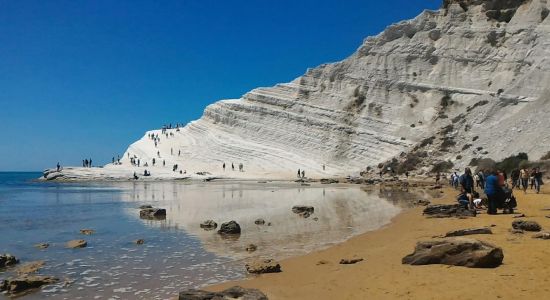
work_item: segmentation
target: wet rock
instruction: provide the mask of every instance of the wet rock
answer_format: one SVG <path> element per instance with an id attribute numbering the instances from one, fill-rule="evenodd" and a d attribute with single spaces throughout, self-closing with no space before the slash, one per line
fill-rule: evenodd
<path id="1" fill-rule="evenodd" d="M 264 225 L 266 223 L 265 220 L 264 220 L 260 218 L 261 219 L 256 219 L 254 223 L 257 225 Z"/>
<path id="2" fill-rule="evenodd" d="M 20 262 L 19 261 L 15 256 L 5 253 L 7 254 L 0 254 L 0 268 L 3 268 L 8 266 L 12 266 Z"/>
<path id="3" fill-rule="evenodd" d="M 476 217 L 476 210 L 469 210 L 458 204 L 450 204 L 452 205 L 445 204 L 437 205 L 429 205 L 423 210 L 423 214 L 429 216 L 427 217 L 436 218 L 459 217 Z"/>
<path id="4" fill-rule="evenodd" d="M 305 218 L 307 218 L 313 214 L 314 212 L 314 207 L 310 206 L 294 206 L 292 209 L 293 213 L 295 213 Z"/>
<path id="5" fill-rule="evenodd" d="M 445 237 L 453 237 L 470 235 L 485 234 L 492 234 L 492 232 L 490 228 L 483 227 L 481 228 L 476 228 L 464 229 L 452 231 L 446 233 Z"/>
<path id="6" fill-rule="evenodd" d="M 257 246 L 253 244 L 249 244 L 246 249 L 246 251 L 251 252 L 253 252 L 257 250 Z"/>
<path id="7" fill-rule="evenodd" d="M 0 283 L 0 291 L 5 291 L 9 294 L 15 294 L 23 292 L 32 289 L 38 288 L 44 285 L 52 284 L 58 281 L 58 279 L 50 276 L 25 275 L 20 277 L 8 279 Z"/>
<path id="8" fill-rule="evenodd" d="M 140 212 L 140 218 L 144 219 L 155 220 L 162 220 L 166 219 L 166 211 L 165 209 L 157 208 L 147 208 L 145 209 L 141 209 Z"/>
<path id="9" fill-rule="evenodd" d="M 95 234 L 95 230 L 89 229 L 81 229 L 80 232 L 81 234 L 86 235 L 90 235 Z"/>
<path id="10" fill-rule="evenodd" d="M 144 239 L 138 239 L 133 242 L 137 245 L 143 245 L 145 243 Z"/>
<path id="11" fill-rule="evenodd" d="M 517 229 L 527 231 L 539 231 L 542 229 L 540 225 L 536 222 L 535 221 L 515 220 L 512 224 L 513 229 Z"/>
<path id="12" fill-rule="evenodd" d="M 26 263 L 20 266 L 16 269 L 16 272 L 20 275 L 35 273 L 41 269 L 44 266 L 45 262 L 43 261 L 36 261 L 32 262 Z"/>
<path id="13" fill-rule="evenodd" d="M 230 234 L 232 235 L 241 233 L 241 229 L 239 224 L 235 221 L 231 221 L 229 222 L 223 223 L 218 231 L 219 234 L 225 235 Z"/>
<path id="14" fill-rule="evenodd" d="M 84 240 L 70 240 L 72 241 L 67 242 L 66 246 L 68 247 L 66 248 L 83 248 L 87 246 L 87 242 Z"/>
<path id="15" fill-rule="evenodd" d="M 531 237 L 537 239 L 542 239 L 546 240 L 550 239 L 550 232 L 542 232 L 540 233 L 535 234 Z"/>
<path id="16" fill-rule="evenodd" d="M 402 264 L 418 265 L 441 264 L 459 266 L 463 266 L 473 268 L 492 268 L 497 267 L 502 263 L 503 255 L 502 249 L 485 242 L 473 239 L 461 238 L 447 238 L 447 239 L 418 242 L 413 253 L 402 258 Z"/>
<path id="17" fill-rule="evenodd" d="M 248 272 L 254 274 L 275 273 L 281 272 L 281 268 L 280 264 L 275 261 L 271 259 L 267 259 L 265 260 L 261 260 L 246 264 L 246 268 Z"/>
<path id="18" fill-rule="evenodd" d="M 342 264 L 355 264 L 364 260 L 363 258 L 352 258 L 350 259 L 341 259 L 339 263 Z"/>
<path id="19" fill-rule="evenodd" d="M 330 179 L 322 178 L 324 179 L 320 179 L 320 183 L 323 184 L 335 184 L 339 183 L 339 180 L 335 179 Z"/>
<path id="20" fill-rule="evenodd" d="M 46 249 L 50 246 L 49 243 L 38 243 L 40 244 L 35 244 L 34 247 L 40 249 Z"/>
<path id="21" fill-rule="evenodd" d="M 218 225 L 217 224 L 215 221 L 211 220 L 206 220 L 200 224 L 200 227 L 204 229 L 205 230 L 212 230 L 216 229 Z"/>
<path id="22" fill-rule="evenodd" d="M 150 209 L 154 207 L 151 205 L 142 205 L 138 208 L 142 210 L 145 209 Z"/>
<path id="23" fill-rule="evenodd" d="M 180 292 L 179 295 L 178 300 L 214 300 L 231 299 L 254 300 L 265 300 L 269 299 L 260 291 L 256 289 L 247 289 L 237 286 L 235 286 L 220 292 L 210 292 L 208 291 L 191 289 Z"/>

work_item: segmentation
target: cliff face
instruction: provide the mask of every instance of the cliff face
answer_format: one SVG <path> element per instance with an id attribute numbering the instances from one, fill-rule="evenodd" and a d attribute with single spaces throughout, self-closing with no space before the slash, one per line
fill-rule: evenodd
<path id="1" fill-rule="evenodd" d="M 145 161 L 157 156 L 157 150 L 166 155 L 167 164 L 179 163 L 197 171 L 220 169 L 222 162 L 244 163 L 246 170 L 266 174 L 293 174 L 299 167 L 318 175 L 329 174 L 347 175 L 395 158 L 403 160 L 409 152 L 422 152 L 422 167 L 437 161 L 451 161 L 458 167 L 465 166 L 472 158 L 489 157 L 498 159 L 524 150 L 536 159 L 550 150 L 550 111 L 548 89 L 550 81 L 550 22 L 548 5 L 545 0 L 509 0 L 505 1 L 445 0 L 439 11 L 426 11 L 413 20 L 392 25 L 377 36 L 367 38 L 352 56 L 340 62 L 318 66 L 292 82 L 253 90 L 237 100 L 224 100 L 208 106 L 200 120 L 192 122 L 169 138 L 162 138 L 158 148 L 150 147 L 151 141 L 146 137 L 130 146 L 127 152 Z M 171 148 L 182 155 L 170 155 Z"/>

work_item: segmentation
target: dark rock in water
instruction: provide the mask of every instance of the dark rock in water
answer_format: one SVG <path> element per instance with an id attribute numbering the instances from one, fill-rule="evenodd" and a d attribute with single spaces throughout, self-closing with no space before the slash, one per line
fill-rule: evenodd
<path id="1" fill-rule="evenodd" d="M 484 234 L 492 234 L 492 232 L 490 228 L 482 227 L 484 228 L 474 228 L 466 229 L 451 231 L 447 233 L 446 233 L 445 237 L 452 237 L 469 235 Z"/>
<path id="2" fill-rule="evenodd" d="M 476 217 L 476 210 L 469 210 L 458 204 L 452 204 L 450 205 L 429 205 L 423 210 L 423 214 L 433 218 L 459 217 Z"/>
<path id="3" fill-rule="evenodd" d="M 518 220 L 514 220 L 512 224 L 513 229 L 517 229 L 527 231 L 539 231 L 543 228 L 536 222 L 532 221 Z"/>
<path id="4" fill-rule="evenodd" d="M 542 239 L 546 240 L 550 239 L 550 233 L 548 232 L 543 232 L 535 234 L 531 237 L 537 239 Z"/>
<path id="5" fill-rule="evenodd" d="M 81 234 L 86 235 L 91 235 L 95 233 L 95 230 L 89 229 L 81 229 L 80 232 Z"/>
<path id="6" fill-rule="evenodd" d="M 322 178 L 324 179 L 320 179 L 320 183 L 323 184 L 334 184 L 339 183 L 339 180 L 335 179 L 330 179 Z"/>
<path id="7" fill-rule="evenodd" d="M 267 259 L 265 260 L 261 260 L 250 263 L 245 266 L 248 272 L 251 273 L 255 274 L 272 273 L 276 273 L 281 272 L 281 268 L 280 264 L 275 261 L 271 259 Z"/>
<path id="8" fill-rule="evenodd" d="M 293 212 L 305 218 L 307 218 L 312 214 L 314 213 L 314 207 L 310 206 L 294 206 L 292 209 Z"/>
<path id="9" fill-rule="evenodd" d="M 418 242 L 413 253 L 402 258 L 402 264 L 418 265 L 441 264 L 459 266 L 463 266 L 473 268 L 492 268 L 497 267 L 502 263 L 503 255 L 502 249 L 485 242 L 473 239 L 461 238 L 448 238 L 446 239 Z"/>
<path id="10" fill-rule="evenodd" d="M 268 300 L 267 296 L 260 291 L 256 289 L 247 289 L 237 286 L 235 286 L 220 292 L 210 292 L 202 290 L 196 290 L 192 289 L 183 291 L 179 293 L 178 300 L 214 300 L 231 299 L 254 300 Z"/>
<path id="11" fill-rule="evenodd" d="M 200 224 L 200 227 L 206 230 L 213 230 L 217 228 L 217 223 L 215 221 L 211 220 L 206 220 Z"/>
<path id="12" fill-rule="evenodd" d="M 241 233 L 241 229 L 239 224 L 235 221 L 231 221 L 229 222 L 223 223 L 218 231 L 218 233 L 223 235 L 228 234 L 239 234 Z"/>
<path id="13" fill-rule="evenodd" d="M 253 244 L 249 244 L 246 249 L 246 251 L 251 252 L 253 252 L 257 250 L 257 246 Z"/>
<path id="14" fill-rule="evenodd" d="M 140 218 L 154 220 L 162 220 L 166 219 L 166 211 L 165 209 L 155 208 L 148 208 L 144 209 L 140 209 Z"/>
<path id="15" fill-rule="evenodd" d="M 256 219 L 254 223 L 257 225 L 264 225 L 266 223 L 265 220 L 264 220 L 260 218 L 261 219 Z"/>
<path id="16" fill-rule="evenodd" d="M 49 243 L 38 243 L 40 244 L 35 244 L 34 247 L 40 249 L 47 249 L 49 247 Z"/>
<path id="17" fill-rule="evenodd" d="M 66 248 L 85 248 L 87 246 L 87 242 L 84 240 L 72 240 L 68 242 L 67 242 L 66 246 L 68 247 Z"/>
<path id="18" fill-rule="evenodd" d="M 54 277 L 46 276 L 34 276 L 26 275 L 19 277 L 5 280 L 0 283 L 0 291 L 5 291 L 9 294 L 14 294 L 23 292 L 32 289 L 38 288 L 44 285 L 52 284 L 58 281 L 58 279 Z"/>
<path id="19" fill-rule="evenodd" d="M 19 261 L 15 256 L 5 253 L 7 254 L 0 254 L 0 268 L 4 268 L 5 267 L 14 265 L 20 262 Z"/>
<path id="20" fill-rule="evenodd" d="M 339 263 L 342 264 L 355 264 L 364 260 L 363 258 L 353 258 L 351 259 L 341 259 Z"/>
<path id="21" fill-rule="evenodd" d="M 138 208 L 141 209 L 149 209 L 154 207 L 151 205 L 142 205 Z"/>
<path id="22" fill-rule="evenodd" d="M 144 239 L 139 239 L 134 241 L 135 243 L 135 244 L 139 245 L 143 245 L 145 243 Z"/>

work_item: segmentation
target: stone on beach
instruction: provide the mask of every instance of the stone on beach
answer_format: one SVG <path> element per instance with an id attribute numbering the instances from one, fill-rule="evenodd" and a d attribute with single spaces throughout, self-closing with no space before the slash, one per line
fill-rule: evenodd
<path id="1" fill-rule="evenodd" d="M 254 244 L 250 244 L 246 247 L 246 251 L 251 252 L 253 252 L 257 250 L 257 246 Z"/>
<path id="2" fill-rule="evenodd" d="M 255 274 L 272 273 L 276 273 L 281 272 L 281 267 L 279 263 L 271 259 L 266 259 L 264 260 L 260 260 L 249 263 L 245 265 L 246 269 L 249 273 Z"/>
<path id="3" fill-rule="evenodd" d="M 219 230 L 218 231 L 219 234 L 226 235 L 232 235 L 239 234 L 241 233 L 241 229 L 239 224 L 235 221 L 229 221 L 231 222 L 222 223 Z"/>
<path id="4" fill-rule="evenodd" d="M 260 291 L 256 289 L 247 289 L 237 286 L 227 289 L 220 292 L 210 292 L 208 291 L 191 289 L 180 292 L 179 295 L 178 300 L 214 300 L 231 299 L 254 300 L 268 300 L 267 296 Z"/>
<path id="5" fill-rule="evenodd" d="M 292 208 L 292 212 L 301 216 L 305 218 L 307 218 L 312 214 L 314 213 L 314 207 L 310 206 L 306 206 L 298 205 L 293 207 Z"/>
<path id="6" fill-rule="evenodd" d="M 8 266 L 12 266 L 20 262 L 19 261 L 15 256 L 7 253 L 5 254 L 0 254 L 0 268 L 3 268 Z"/>
<path id="7" fill-rule="evenodd" d="M 537 239 L 541 239 L 546 240 L 550 239 L 550 232 L 542 232 L 540 233 L 534 234 L 532 237 L 532 238 Z"/>
<path id="8" fill-rule="evenodd" d="M 200 224 L 200 228 L 203 228 L 205 230 L 213 230 L 217 228 L 217 223 L 215 221 L 211 220 L 206 220 Z"/>
<path id="9" fill-rule="evenodd" d="M 47 276 L 29 275 L 25 275 L 20 277 L 7 279 L 0 282 L 0 291 L 5 291 L 9 294 L 15 294 L 23 292 L 32 289 L 38 288 L 44 285 L 56 283 L 59 280 L 55 277 Z"/>
<path id="10" fill-rule="evenodd" d="M 515 229 L 527 231 L 540 231 L 542 228 L 538 223 L 534 221 L 516 220 L 512 223 L 513 230 L 514 229 Z"/>
<path id="11" fill-rule="evenodd" d="M 258 218 L 260 219 L 257 219 L 253 222 L 257 225 L 264 225 L 266 223 L 264 219 Z"/>
<path id="12" fill-rule="evenodd" d="M 87 242 L 84 240 L 72 240 L 68 242 L 67 242 L 66 246 L 68 247 L 66 248 L 85 248 L 87 246 Z"/>
<path id="13" fill-rule="evenodd" d="M 140 218 L 144 219 L 157 220 L 161 220 L 166 219 L 166 211 L 165 209 L 157 208 L 147 208 L 145 209 L 141 209 L 140 212 Z"/>
<path id="14" fill-rule="evenodd" d="M 451 231 L 446 233 L 445 237 L 453 237 L 470 235 L 485 234 L 492 234 L 492 232 L 490 228 L 484 227 L 480 227 L 482 228 L 473 228 L 457 230 Z"/>
<path id="15" fill-rule="evenodd" d="M 458 204 L 437 204 L 435 205 L 429 205 L 423 210 L 423 214 L 429 217 L 434 218 L 460 217 L 476 217 L 476 210 L 469 210 Z"/>
<path id="16" fill-rule="evenodd" d="M 344 259 L 345 258 L 341 259 L 339 263 L 342 264 L 355 264 L 364 260 L 363 258 L 358 258 Z"/>
<path id="17" fill-rule="evenodd" d="M 424 241 L 418 242 L 413 253 L 406 256 L 402 259 L 402 264 L 418 265 L 441 264 L 448 265 L 461 266 L 473 268 L 491 268 L 498 267 L 502 262 L 504 257 L 502 249 L 488 243 L 474 239 L 460 238 L 449 238 L 440 240 Z"/>

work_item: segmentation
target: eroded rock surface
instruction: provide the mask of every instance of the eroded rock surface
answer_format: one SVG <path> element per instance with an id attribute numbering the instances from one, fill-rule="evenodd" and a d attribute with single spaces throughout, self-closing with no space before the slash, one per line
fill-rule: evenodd
<path id="1" fill-rule="evenodd" d="M 202 290 L 198 290 L 192 289 L 180 292 L 178 299 L 181 300 L 222 300 L 226 299 L 257 300 L 268 300 L 267 296 L 260 291 L 256 289 L 247 289 L 237 286 L 235 286 L 220 292 L 211 292 Z"/>
<path id="2" fill-rule="evenodd" d="M 49 276 L 25 275 L 19 277 L 7 279 L 1 282 L 0 283 L 0 291 L 4 291 L 10 294 L 16 294 L 21 293 L 28 290 L 38 288 L 44 285 L 56 283 L 58 279 L 54 277 Z"/>
<path id="3" fill-rule="evenodd" d="M 276 273 L 281 272 L 281 267 L 279 263 L 271 259 L 266 259 L 264 260 L 260 260 L 256 261 L 246 264 L 246 268 L 249 273 L 257 274 L 270 273 Z"/>
<path id="4" fill-rule="evenodd" d="M 534 221 L 520 220 L 514 220 L 512 224 L 513 229 L 521 230 L 526 231 L 540 231 L 542 228 L 538 223 Z"/>
<path id="5" fill-rule="evenodd" d="M 486 227 L 481 227 L 483 228 L 473 228 L 451 231 L 445 234 L 445 237 L 453 237 L 470 235 L 487 234 L 492 234 L 492 230 L 491 229 Z"/>
<path id="6" fill-rule="evenodd" d="M 451 205 L 443 204 L 439 204 L 437 205 L 429 205 L 423 210 L 423 214 L 433 218 L 461 217 L 476 217 L 476 210 L 469 210 L 458 204 L 449 204 Z"/>
<path id="7" fill-rule="evenodd" d="M 19 261 L 15 256 L 7 253 L 5 254 L 1 254 L 0 257 L 0 268 L 3 268 L 8 266 L 12 266 L 20 262 Z"/>

